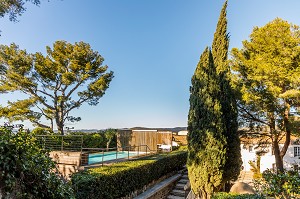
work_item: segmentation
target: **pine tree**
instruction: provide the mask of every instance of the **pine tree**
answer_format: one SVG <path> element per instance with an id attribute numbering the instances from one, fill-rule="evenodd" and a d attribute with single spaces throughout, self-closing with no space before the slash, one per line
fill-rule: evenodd
<path id="1" fill-rule="evenodd" d="M 0 116 L 8 119 L 11 121 L 24 120 L 28 120 L 37 126 L 47 128 L 49 120 L 52 128 L 54 122 L 63 136 L 66 122 L 76 122 L 81 120 L 81 117 L 76 117 L 71 115 L 73 110 L 79 108 L 86 103 L 92 106 L 97 105 L 100 99 L 104 94 L 113 78 L 113 72 L 107 70 L 109 66 L 103 65 L 104 59 L 98 52 L 93 50 L 89 44 L 82 42 L 77 42 L 73 44 L 63 41 L 57 41 L 53 44 L 53 48 L 46 46 L 46 56 L 39 52 L 32 54 L 26 52 L 26 50 L 22 50 L 15 44 L 11 44 L 10 46 L 0 45 L 0 84 L 0 93 L 3 92 L 13 93 L 17 91 L 24 94 L 29 98 L 11 102 L 5 107 L 0 107 Z"/>
<path id="2" fill-rule="evenodd" d="M 299 130 L 300 98 L 300 91 L 299 87 L 300 83 L 300 30 L 299 26 L 290 23 L 279 18 L 277 18 L 262 27 L 255 27 L 248 40 L 243 41 L 243 45 L 242 49 L 232 48 L 232 66 L 236 80 L 236 85 L 239 89 L 240 94 L 239 103 L 239 113 L 244 122 L 244 126 L 251 130 L 245 135 L 259 137 L 262 143 L 272 143 L 276 166 L 279 172 L 284 172 L 284 163 L 283 158 L 286 154 L 290 144 L 292 134 L 299 134 Z M 278 145 L 284 140 L 282 148 Z M 263 131 L 260 129 L 268 129 Z"/>
<path id="3" fill-rule="evenodd" d="M 227 31 L 227 18 L 226 16 L 227 2 L 226 0 L 221 11 L 213 41 L 212 47 L 212 51 L 214 62 L 217 72 L 219 80 L 221 92 L 220 98 L 221 106 L 221 110 L 223 114 L 223 122 L 225 126 L 225 132 L 224 136 L 226 137 L 228 145 L 226 146 L 227 152 L 227 158 L 225 166 L 224 174 L 223 179 L 225 183 L 231 180 L 236 180 L 238 177 L 242 163 L 240 149 L 240 141 L 239 136 L 237 132 L 238 128 L 237 115 L 238 117 L 237 109 L 237 105 L 235 95 L 230 83 L 230 70 L 229 65 L 227 59 L 228 59 L 229 37 Z"/>
<path id="4" fill-rule="evenodd" d="M 223 179 L 224 168 L 226 161 L 226 139 L 223 134 L 225 129 L 222 116 L 221 105 L 219 98 L 220 92 L 219 81 L 214 64 L 212 54 L 210 49 L 207 47 L 201 56 L 193 77 L 192 78 L 192 85 L 190 89 L 190 106 L 188 122 L 188 146 L 189 152 L 187 165 L 192 189 L 196 196 L 204 199 L 209 198 L 215 191 L 219 190 L 222 185 Z"/>

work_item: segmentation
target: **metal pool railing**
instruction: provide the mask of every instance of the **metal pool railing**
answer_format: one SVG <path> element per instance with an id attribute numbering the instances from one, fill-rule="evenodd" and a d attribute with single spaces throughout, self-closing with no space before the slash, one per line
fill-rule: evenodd
<path id="1" fill-rule="evenodd" d="M 81 166 L 98 165 L 104 165 L 104 163 L 111 162 L 119 161 L 153 154 L 158 152 L 155 150 L 151 150 L 148 145 L 130 146 L 119 147 L 107 148 L 83 148 L 83 135 L 37 135 L 36 138 L 41 147 L 50 151 L 50 155 L 57 164 L 64 164 Z"/>
<path id="2" fill-rule="evenodd" d="M 102 167 L 105 162 L 114 162 L 120 160 L 135 158 L 139 157 L 153 154 L 157 152 L 156 150 L 152 150 L 146 145 L 141 145 L 137 146 L 127 146 L 123 147 L 105 148 L 82 148 L 81 160 L 81 164 L 82 166 L 87 165 L 102 165 Z"/>
<path id="3" fill-rule="evenodd" d="M 38 135 L 35 137 L 37 138 L 37 142 L 40 144 L 42 148 L 52 151 L 82 151 L 83 137 L 83 135 Z"/>

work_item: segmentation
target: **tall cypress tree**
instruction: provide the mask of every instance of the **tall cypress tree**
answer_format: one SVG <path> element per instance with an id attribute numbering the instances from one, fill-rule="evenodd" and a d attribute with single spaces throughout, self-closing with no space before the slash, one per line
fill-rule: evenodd
<path id="1" fill-rule="evenodd" d="M 227 69 L 228 65 L 227 62 L 229 43 L 229 37 L 227 31 L 227 1 L 225 1 L 225 2 L 220 13 L 219 19 L 217 25 L 216 32 L 215 30 L 212 46 L 212 51 L 215 67 L 217 68 L 217 72 L 219 72 Z"/>
<path id="2" fill-rule="evenodd" d="M 188 122 L 188 128 L 189 132 L 188 139 L 188 146 L 189 150 L 188 163 L 189 176 L 194 193 L 199 197 L 205 199 L 210 198 L 213 192 L 220 190 L 225 183 L 231 180 L 236 180 L 239 174 L 241 165 L 240 142 L 237 132 L 238 125 L 237 120 L 237 106 L 234 92 L 230 83 L 230 78 L 231 74 L 227 59 L 228 55 L 229 39 L 227 31 L 227 21 L 226 16 L 227 0 L 222 8 L 214 37 L 212 48 L 212 52 L 207 48 L 201 56 L 193 77 L 192 78 L 192 84 L 190 92 L 190 108 Z"/>
<path id="3" fill-rule="evenodd" d="M 226 0 L 221 11 L 213 41 L 212 47 L 212 51 L 214 62 L 217 72 L 219 80 L 221 92 L 220 94 L 221 110 L 223 114 L 223 122 L 225 125 L 225 130 L 224 135 L 226 138 L 228 143 L 226 147 L 227 151 L 227 158 L 225 166 L 224 174 L 223 179 L 225 183 L 231 180 L 236 180 L 238 177 L 242 163 L 240 149 L 240 140 L 237 132 L 238 128 L 237 115 L 237 105 L 235 95 L 230 83 L 230 77 L 231 75 L 229 65 L 227 59 L 228 59 L 229 37 L 227 31 L 227 18 L 226 16 L 227 2 Z"/>
<path id="4" fill-rule="evenodd" d="M 196 196 L 205 199 L 210 198 L 212 194 L 222 186 L 223 180 L 224 167 L 226 162 L 226 139 L 224 136 L 225 127 L 223 123 L 223 119 L 221 107 L 221 103 L 219 98 L 221 90 L 220 89 L 219 80 L 213 60 L 212 54 L 210 49 L 206 48 L 202 55 L 192 78 L 192 85 L 190 89 L 190 106 L 188 122 L 188 146 L 189 152 L 187 165 L 192 189 Z"/>

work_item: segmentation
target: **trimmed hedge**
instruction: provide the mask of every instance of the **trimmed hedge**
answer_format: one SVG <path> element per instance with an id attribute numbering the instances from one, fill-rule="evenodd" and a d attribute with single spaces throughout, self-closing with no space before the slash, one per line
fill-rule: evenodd
<path id="1" fill-rule="evenodd" d="M 117 163 L 109 166 L 104 166 L 99 168 L 89 169 L 89 170 L 76 173 L 71 177 L 72 184 L 77 198 L 91 199 L 95 198 L 112 199 L 123 197 L 132 193 L 133 191 L 141 189 L 153 181 L 158 179 L 168 173 L 181 168 L 186 164 L 187 156 L 187 151 L 175 151 L 165 154 L 160 154 L 143 158 L 138 160 Z"/>
<path id="2" fill-rule="evenodd" d="M 265 197 L 254 194 L 238 194 L 222 192 L 221 192 L 214 194 L 215 195 L 211 198 L 214 199 L 265 199 Z"/>

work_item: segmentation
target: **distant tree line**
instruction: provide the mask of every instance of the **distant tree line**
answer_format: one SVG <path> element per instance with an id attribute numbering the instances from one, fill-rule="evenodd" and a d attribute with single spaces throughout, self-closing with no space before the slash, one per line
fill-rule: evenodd
<path id="1" fill-rule="evenodd" d="M 77 131 L 73 132 L 68 132 L 65 136 L 70 138 L 74 135 L 81 135 L 83 136 L 83 140 L 82 147 L 85 148 L 113 148 L 117 146 L 117 129 L 113 129 L 109 128 L 110 129 L 100 130 L 96 132 L 92 132 L 90 133 Z M 38 127 L 39 128 L 35 128 L 32 132 L 36 135 L 60 135 L 59 133 L 55 133 L 50 129 L 46 129 Z"/>

